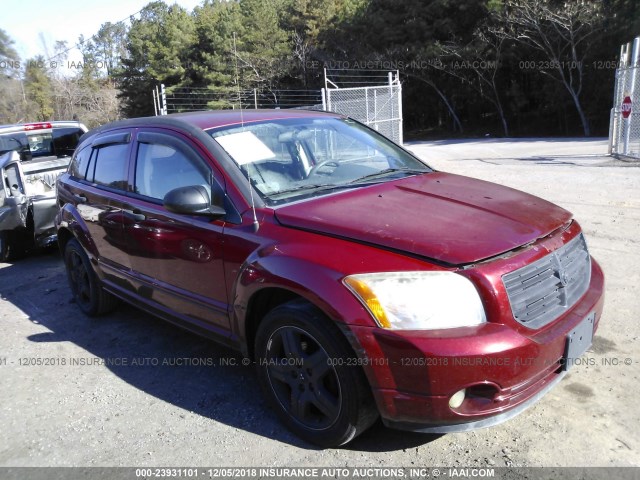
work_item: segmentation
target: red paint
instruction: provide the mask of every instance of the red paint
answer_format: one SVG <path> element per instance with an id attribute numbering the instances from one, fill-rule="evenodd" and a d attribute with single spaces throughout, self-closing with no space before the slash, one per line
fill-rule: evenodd
<path id="1" fill-rule="evenodd" d="M 439 172 L 389 182 L 318 199 L 278 208 L 274 215 L 284 225 L 362 241 L 456 265 L 468 264 L 498 255 L 547 235 L 569 221 L 572 217 L 569 212 L 539 198 L 505 187 L 474 179 Z"/>
<path id="2" fill-rule="evenodd" d="M 211 167 L 214 176 L 239 214 L 238 221 L 210 220 L 172 213 L 130 192 L 118 193 L 62 175 L 58 190 L 62 207 L 57 220 L 61 240 L 75 235 L 89 254 L 103 285 L 135 304 L 205 332 L 249 355 L 252 349 L 254 300 L 262 292 L 285 291 L 308 300 L 341 326 L 362 364 L 383 419 L 414 424 L 454 424 L 484 419 L 516 407 L 544 388 L 557 375 L 556 362 L 562 357 L 567 333 L 592 311 L 600 319 L 603 303 L 604 275 L 595 260 L 592 264 L 591 284 L 586 294 L 560 317 L 537 331 L 515 322 L 501 278 L 505 274 L 528 265 L 564 245 L 582 232 L 569 212 L 542 199 L 495 184 L 444 173 L 430 173 L 339 192 L 273 208 L 259 207 L 256 212 L 260 228 L 255 232 L 250 202 L 223 163 L 205 148 L 206 141 L 194 137 L 185 123 L 202 129 L 269 119 L 323 116 L 318 112 L 285 111 L 205 112 L 170 116 L 166 127 L 162 119 L 140 120 L 100 128 L 102 134 L 124 127 L 134 131 L 130 156 L 135 159 L 135 136 L 146 130 L 179 136 Z M 384 331 L 342 282 L 345 276 L 360 272 L 455 270 L 471 280 L 480 294 L 488 322 L 481 326 L 429 331 Z M 479 392 L 456 411 L 448 407 L 449 396 L 465 387 Z M 142 212 L 144 220 L 132 220 L 125 210 Z M 87 203 L 79 206 L 73 194 L 85 194 Z M 532 363 L 514 364 L 517 358 L 534 359 Z M 132 182 L 135 169 L 130 166 L 128 182 Z M 447 365 L 437 363 L 437 359 L 449 359 Z M 403 359 L 416 363 L 403 366 Z"/>

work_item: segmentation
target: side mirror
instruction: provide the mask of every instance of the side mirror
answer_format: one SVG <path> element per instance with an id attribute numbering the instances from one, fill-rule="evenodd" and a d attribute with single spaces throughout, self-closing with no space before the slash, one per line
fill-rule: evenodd
<path id="1" fill-rule="evenodd" d="M 192 185 L 194 186 L 179 187 L 168 192 L 163 199 L 163 204 L 167 210 L 174 213 L 215 217 L 221 217 L 227 213 L 221 206 L 211 205 L 211 201 L 207 189 L 201 185 Z"/>

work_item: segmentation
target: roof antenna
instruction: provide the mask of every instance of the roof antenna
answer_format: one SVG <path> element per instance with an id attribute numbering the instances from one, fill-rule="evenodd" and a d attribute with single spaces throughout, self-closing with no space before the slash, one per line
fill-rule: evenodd
<path id="1" fill-rule="evenodd" d="M 242 102 L 240 86 L 239 81 L 238 58 L 236 40 L 236 32 L 233 32 L 233 43 L 235 62 L 235 67 L 236 85 L 238 98 L 239 102 L 240 110 L 241 125 L 244 127 Z"/>
<path id="2" fill-rule="evenodd" d="M 238 58 L 236 40 L 236 32 L 233 32 L 233 43 L 235 62 L 235 68 L 236 84 L 237 94 L 239 102 L 240 112 L 241 126 L 244 127 L 243 110 L 240 86 L 238 67 Z M 248 165 L 247 167 L 247 175 L 249 186 L 250 197 L 251 207 L 253 215 L 253 229 L 255 234 L 259 229 L 259 223 L 257 219 L 254 197 L 253 188 L 251 181 L 251 177 Z"/>

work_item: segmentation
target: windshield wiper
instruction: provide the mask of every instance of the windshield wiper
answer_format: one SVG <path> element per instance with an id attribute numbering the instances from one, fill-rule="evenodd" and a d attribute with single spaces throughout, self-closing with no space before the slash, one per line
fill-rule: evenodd
<path id="1" fill-rule="evenodd" d="M 344 184 L 313 184 L 309 185 L 300 185 L 296 187 L 276 192 L 270 195 L 271 198 L 278 197 L 289 194 L 293 193 L 297 193 L 306 191 L 313 192 L 318 192 L 337 189 L 346 188 L 352 188 L 356 185 Z"/>
<path id="2" fill-rule="evenodd" d="M 405 168 L 389 168 L 370 174 L 364 176 L 356 179 L 348 183 L 355 184 L 360 183 L 364 181 L 371 180 L 381 177 L 385 177 L 391 174 L 398 173 L 404 173 L 408 175 L 414 175 L 426 173 L 431 172 L 428 170 L 424 170 Z"/>

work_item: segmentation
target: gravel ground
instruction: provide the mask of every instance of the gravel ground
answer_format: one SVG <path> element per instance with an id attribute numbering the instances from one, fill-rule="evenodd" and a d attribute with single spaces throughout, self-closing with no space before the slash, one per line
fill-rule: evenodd
<path id="1" fill-rule="evenodd" d="M 513 141 L 493 140 L 413 143 L 407 146 L 436 168 L 501 183 L 541 196 L 571 210 L 583 225 L 591 251 L 603 267 L 607 278 L 607 300 L 599 331 L 583 365 L 576 365 L 567 377 L 539 403 L 515 419 L 496 427 L 462 434 L 428 435 L 392 431 L 379 424 L 345 448 L 321 450 L 302 442 L 282 428 L 262 400 L 252 368 L 242 366 L 242 357 L 127 306 L 100 320 L 86 319 L 72 302 L 62 262 L 57 252 L 36 255 L 13 264 L 0 264 L 0 320 L 4 328 L 0 340 L 0 466 L 358 466 L 375 467 L 470 466 L 640 466 L 640 411 L 637 407 L 640 359 L 638 316 L 640 309 L 640 165 L 606 158 L 606 140 L 533 139 Z"/>

